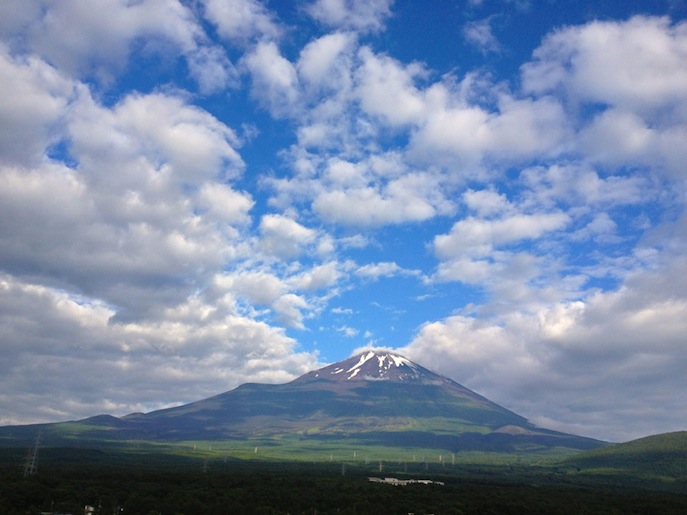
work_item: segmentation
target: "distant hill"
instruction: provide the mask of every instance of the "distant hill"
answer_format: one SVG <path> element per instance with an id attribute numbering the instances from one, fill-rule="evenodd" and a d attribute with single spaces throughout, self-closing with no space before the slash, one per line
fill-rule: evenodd
<path id="1" fill-rule="evenodd" d="M 566 462 L 584 470 L 593 469 L 615 469 L 622 471 L 634 472 L 641 475 L 668 476 L 687 480 L 687 431 L 681 431 L 650 436 L 619 444 L 593 450 L 579 454 Z"/>
<path id="2" fill-rule="evenodd" d="M 173 408 L 118 417 L 101 415 L 74 422 L 0 427 L 0 446 L 29 445 L 40 430 L 43 446 L 77 446 L 93 448 L 135 442 L 178 445 L 185 442 L 255 442 L 275 448 L 289 445 L 312 449 L 343 445 L 402 448 L 443 449 L 453 453 L 468 452 L 522 453 L 552 449 L 587 450 L 606 445 L 600 441 L 536 427 L 521 416 L 491 401 L 448 378 L 437 374 L 401 356 L 386 352 L 370 351 L 309 373 L 282 385 L 248 384 L 210 398 Z"/>

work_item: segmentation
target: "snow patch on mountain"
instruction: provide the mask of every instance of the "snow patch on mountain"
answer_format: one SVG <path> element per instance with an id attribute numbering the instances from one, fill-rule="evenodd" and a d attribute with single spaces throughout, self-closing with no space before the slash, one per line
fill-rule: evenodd
<path id="1" fill-rule="evenodd" d="M 376 356 L 374 352 L 371 351 L 365 355 L 361 355 L 360 359 L 359 360 L 354 366 L 350 368 L 347 372 L 348 373 L 360 368 L 364 363 L 368 361 L 373 357 Z M 354 375 L 358 372 L 354 372 L 354 374 L 352 375 Z M 349 378 L 352 377 L 351 375 Z"/>
<path id="2" fill-rule="evenodd" d="M 410 376 L 415 377 L 421 373 L 418 366 L 405 357 L 386 352 L 382 353 L 378 353 L 374 351 L 370 351 L 359 356 L 356 363 L 345 371 L 348 380 L 352 379 L 357 376 L 372 380 L 395 379 L 402 380 L 406 377 Z M 329 373 L 333 375 L 342 373 L 344 369 L 338 367 Z"/>

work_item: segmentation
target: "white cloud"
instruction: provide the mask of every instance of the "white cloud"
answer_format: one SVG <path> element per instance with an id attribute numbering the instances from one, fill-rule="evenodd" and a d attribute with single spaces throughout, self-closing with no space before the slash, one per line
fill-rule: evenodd
<path id="1" fill-rule="evenodd" d="M 685 43 L 687 36 L 687 26 L 684 22 L 672 25 L 668 18 L 654 18 L 638 16 L 624 22 L 592 22 L 582 26 L 562 29 L 547 37 L 534 54 L 535 60 L 523 66 L 523 83 L 525 91 L 540 94 L 562 88 L 565 93 L 583 101 L 600 102 L 648 115 L 658 108 L 681 103 L 687 86 L 687 70 L 681 65 L 687 57 Z"/>
<path id="2" fill-rule="evenodd" d="M 505 211 L 510 211 L 512 207 L 504 194 L 499 194 L 492 190 L 467 190 L 463 195 L 463 199 L 467 207 L 471 210 L 475 212 L 481 217 L 487 217 L 499 214 Z"/>
<path id="3" fill-rule="evenodd" d="M 283 258 L 293 258 L 304 252 L 304 248 L 314 242 L 317 235 L 316 231 L 305 227 L 294 220 L 282 215 L 264 215 L 261 220 L 260 225 L 260 230 L 261 236 L 260 247 L 265 252 Z"/>
<path id="4" fill-rule="evenodd" d="M 237 85 L 238 77 L 238 73 L 233 64 L 228 58 L 220 46 L 201 46 L 189 53 L 187 57 L 187 64 L 190 73 L 198 83 L 200 92 L 204 94 L 212 94 Z"/>
<path id="5" fill-rule="evenodd" d="M 548 214 L 517 214 L 498 220 L 483 220 L 470 217 L 455 223 L 449 234 L 436 236 L 434 243 L 436 253 L 442 259 L 448 259 L 458 256 L 485 256 L 490 254 L 494 247 L 511 244 L 522 240 L 539 238 L 545 233 L 561 229 L 570 221 L 569 217 L 563 213 L 552 213 Z"/>
<path id="6" fill-rule="evenodd" d="M 42 7 L 39 1 L 31 0 L 8 0 L 0 4 L 0 33 L 4 39 L 11 39 L 21 28 L 31 24 L 34 20 L 40 16 Z"/>
<path id="7" fill-rule="evenodd" d="M 136 411 L 146 411 L 210 396 L 248 381 L 284 382 L 315 367 L 318 359 L 312 354 L 294 352 L 295 341 L 287 337 L 282 330 L 223 310 L 226 306 L 204 303 L 198 298 L 191 298 L 166 320 L 116 324 L 107 323 L 114 311 L 102 302 L 3 275 L 0 279 L 0 318 L 5 336 L 1 361 L 3 373 L 0 379 L 0 424 L 21 423 L 80 418 L 102 413 L 121 415 Z M 47 405 L 38 400 L 47 395 L 52 401 Z"/>
<path id="8" fill-rule="evenodd" d="M 491 24 L 492 17 L 467 23 L 463 29 L 464 36 L 467 42 L 475 46 L 483 53 L 498 53 L 503 50 L 501 45 L 493 33 Z"/>
<path id="9" fill-rule="evenodd" d="M 351 80 L 348 76 L 351 65 L 348 61 L 356 37 L 353 33 L 338 32 L 336 33 L 328 34 L 309 43 L 301 51 L 297 65 L 299 76 L 306 82 L 313 85 L 325 86 L 339 90 L 347 88 L 346 82 Z"/>
<path id="10" fill-rule="evenodd" d="M 360 332 L 356 329 L 351 327 L 346 326 L 336 327 L 336 331 L 342 333 L 345 337 L 350 338 L 356 337 L 359 333 Z"/>
<path id="11" fill-rule="evenodd" d="M 546 166 L 525 169 L 522 173 L 523 183 L 531 189 L 524 204 L 545 207 L 552 207 L 560 203 L 575 206 L 593 206 L 616 207 L 626 205 L 640 204 L 654 200 L 659 193 L 658 186 L 647 177 L 641 174 L 635 175 L 622 174 L 601 176 L 597 171 L 583 164 Z"/>
<path id="12" fill-rule="evenodd" d="M 296 276 L 289 278 L 289 284 L 300 290 L 313 291 L 331 287 L 337 284 L 338 280 L 342 277 L 344 270 L 348 266 L 344 263 L 343 265 L 333 261 L 320 265 L 314 266 L 310 269 Z"/>
<path id="13" fill-rule="evenodd" d="M 35 53 L 51 64 L 76 77 L 94 76 L 107 85 L 126 67 L 131 50 L 139 41 L 146 41 L 146 50 L 169 56 L 178 51 L 185 56 L 190 72 L 205 93 L 212 93 L 232 85 L 237 78 L 233 67 L 220 48 L 210 43 L 192 11 L 178 1 L 145 0 L 133 3 L 119 0 L 99 0 L 94 9 L 94 2 L 64 2 L 27 0 L 15 15 L 8 17 L 2 29 L 11 39 L 17 51 Z"/>
<path id="14" fill-rule="evenodd" d="M 253 304 L 271 305 L 288 291 L 287 285 L 278 277 L 268 272 L 258 271 L 252 272 L 248 271 L 232 275 L 227 274 L 222 277 L 217 279 L 225 289 L 247 298 Z"/>
<path id="15" fill-rule="evenodd" d="M 221 176 L 233 177 L 243 169 L 243 163 L 235 148 L 239 143 L 233 131 L 205 111 L 185 104 L 181 98 L 162 94 L 138 95 L 134 94 L 126 97 L 111 110 L 97 104 L 87 95 L 82 96 L 74 108 L 69 126 L 73 152 L 78 159 L 85 173 L 101 175 L 100 179 L 112 179 L 101 170 L 91 169 L 91 165 L 96 163 L 100 166 L 113 167 L 145 158 L 151 167 L 160 169 L 162 182 L 168 177 L 174 182 L 191 184 L 203 179 Z M 144 178 L 135 166 L 127 169 L 131 180 L 140 181 Z M 116 180 L 124 180 L 121 171 Z"/>
<path id="16" fill-rule="evenodd" d="M 46 147 L 55 142 L 54 131 L 64 120 L 65 109 L 75 94 L 75 85 L 57 70 L 35 57 L 13 58 L 6 47 L 0 44 L 0 88 L 4 92 L 0 99 L 0 162 L 30 166 L 41 161 Z"/>
<path id="17" fill-rule="evenodd" d="M 236 302 L 238 312 L 244 316 L 256 318 L 270 318 L 279 324 L 298 329 L 305 329 L 304 320 L 321 311 L 330 299 L 338 294 L 338 283 L 344 279 L 351 265 L 334 261 L 318 264 L 303 264 L 296 261 L 287 266 L 283 261 L 274 261 L 267 264 L 257 265 L 260 254 L 253 249 L 251 260 L 243 261 L 238 270 L 219 273 L 214 278 L 210 296 L 216 299 L 229 298 Z"/>
<path id="18" fill-rule="evenodd" d="M 445 373 L 446 365 L 451 364 L 452 376 L 468 385 L 476 382 L 476 378 L 484 374 L 484 369 L 495 356 L 506 356 L 515 363 L 522 364 L 519 357 L 512 352 L 513 343 L 504 329 L 495 325 L 481 322 L 473 317 L 453 316 L 444 320 L 425 324 L 411 344 L 403 350 L 410 359 L 417 359 L 428 367 Z M 444 361 L 443 367 L 440 361 Z"/>
<path id="19" fill-rule="evenodd" d="M 379 262 L 361 266 L 354 272 L 357 276 L 374 280 L 376 280 L 382 277 L 391 277 L 399 275 L 414 276 L 418 276 L 421 274 L 416 270 L 405 269 L 394 262 Z"/>
<path id="20" fill-rule="evenodd" d="M 566 139 L 569 135 L 568 126 L 564 111 L 557 100 L 547 97 L 536 99 L 518 99 L 507 93 L 497 94 L 495 111 L 470 101 L 468 97 L 489 86 L 480 82 L 475 83 L 472 77 L 466 77 L 456 90 L 450 89 L 450 84 L 437 83 L 426 91 L 427 114 L 413 134 L 410 146 L 410 155 L 424 162 L 439 162 L 450 168 L 467 171 L 484 163 L 517 162 L 537 156 L 556 156 L 563 150 Z"/>
<path id="21" fill-rule="evenodd" d="M 583 301 L 555 304 L 529 316 L 513 311 L 495 320 L 456 316 L 425 325 L 410 345 L 401 351 L 407 355 L 479 392 L 506 407 L 529 417 L 543 426 L 585 435 L 622 441 L 658 432 L 681 429 L 687 412 L 676 393 L 687 387 L 682 371 L 687 364 L 682 347 L 682 336 L 687 328 L 687 303 L 684 296 L 668 300 L 649 282 L 658 278 L 654 274 L 641 272 L 631 286 L 615 292 L 598 293 Z"/>
<path id="22" fill-rule="evenodd" d="M 405 67 L 395 60 L 383 55 L 375 55 L 369 48 L 365 47 L 358 52 L 362 63 L 356 74 L 358 80 L 357 93 L 364 111 L 375 116 L 380 116 L 383 120 L 392 125 L 400 125 L 417 122 L 422 118 L 425 108 L 425 103 L 420 92 L 414 87 L 414 79 L 425 74 L 424 69 L 416 63 Z"/>
<path id="23" fill-rule="evenodd" d="M 235 296 L 239 302 L 239 311 L 247 317 L 254 318 L 260 314 L 255 309 L 261 306 L 267 307 L 277 322 L 288 327 L 303 329 L 303 312 L 311 308 L 305 298 L 290 292 L 289 284 L 269 271 L 247 271 L 232 274 L 228 273 L 223 274 L 215 279 L 215 289 L 227 295 Z M 240 306 L 242 299 L 248 303 L 245 307 Z"/>
<path id="24" fill-rule="evenodd" d="M 226 184 L 214 183 L 205 183 L 200 188 L 198 192 L 198 199 L 197 203 L 200 208 L 206 209 L 209 215 L 222 222 L 229 224 L 242 224 L 249 221 L 248 211 L 253 207 L 254 202 L 248 193 L 240 193 L 233 190 Z"/>
<path id="25" fill-rule="evenodd" d="M 687 86 L 687 73 L 680 64 L 687 59 L 687 26 L 684 22 L 672 24 L 668 18 L 638 16 L 625 21 L 593 22 L 582 26 L 564 28 L 547 37 L 534 54 L 535 59 L 522 67 L 523 88 L 526 93 L 558 95 L 566 99 L 572 108 L 585 103 L 596 106 L 597 113 L 589 123 L 585 118 L 577 121 L 580 126 L 579 149 L 591 158 L 605 165 L 620 166 L 648 166 L 666 170 L 679 178 L 684 174 L 685 147 L 676 143 L 687 135 L 687 109 L 683 92 Z"/>
<path id="26" fill-rule="evenodd" d="M 316 0 L 307 7 L 308 13 L 319 22 L 330 27 L 348 29 L 354 29 L 360 31 L 378 31 L 382 29 L 385 19 L 389 17 L 391 13 L 390 8 L 394 0 Z"/>
<path id="27" fill-rule="evenodd" d="M 558 277 L 561 267 L 557 250 L 551 248 L 553 242 L 565 237 L 563 231 L 572 221 L 569 215 L 559 211 L 548 213 L 527 214 L 518 211 L 518 207 L 496 197 L 499 202 L 497 218 L 479 218 L 470 216 L 455 223 L 448 234 L 435 236 L 433 245 L 435 253 L 440 261 L 429 282 L 457 281 L 483 288 L 491 302 L 484 306 L 486 310 L 501 310 L 498 304 L 509 305 L 516 302 L 524 313 L 538 307 L 543 302 L 564 298 L 578 288 L 580 279 L 566 281 Z M 556 292 L 541 289 L 538 284 L 549 281 L 559 281 Z M 474 191 L 468 198 L 475 200 Z M 495 199 L 492 192 L 487 198 Z"/>
<path id="28" fill-rule="evenodd" d="M 369 187 L 350 189 L 345 192 L 333 190 L 321 194 L 313 201 L 313 208 L 325 221 L 356 225 L 383 225 L 391 223 L 399 223 L 411 220 L 425 220 L 435 215 L 435 208 L 424 199 L 411 195 L 389 195 L 381 194 L 374 189 Z"/>
<path id="29" fill-rule="evenodd" d="M 441 183 L 441 176 L 432 172 L 420 172 L 409 169 L 401 154 L 394 152 L 380 154 L 372 154 L 360 161 L 346 160 L 336 157 L 325 159 L 313 156 L 309 166 L 303 172 L 290 179 L 269 180 L 268 184 L 276 191 L 278 196 L 271 198 L 276 207 L 286 208 L 293 204 L 311 201 L 312 210 L 325 222 L 353 226 L 378 226 L 425 220 L 440 214 L 451 214 L 455 209 L 455 205 L 447 196 Z"/>
<path id="30" fill-rule="evenodd" d="M 593 219 L 583 228 L 577 231 L 571 235 L 571 239 L 577 239 L 581 240 L 591 238 L 598 242 L 603 242 L 608 243 L 621 241 L 617 235 L 618 225 L 606 212 L 602 212 L 595 215 Z"/>
<path id="31" fill-rule="evenodd" d="M 381 263 L 370 264 L 362 266 L 356 271 L 356 275 L 376 279 L 380 277 L 390 277 L 402 271 L 402 269 L 396 262 L 379 262 Z"/>
<path id="32" fill-rule="evenodd" d="M 278 39 L 283 31 L 276 21 L 274 15 L 260 2 L 256 0 L 203 0 L 206 18 L 216 25 L 220 35 L 224 38 L 241 43 L 246 43 L 253 39 Z"/>
<path id="33" fill-rule="evenodd" d="M 303 310 L 308 307 L 308 303 L 303 297 L 293 294 L 285 294 L 277 299 L 272 306 L 276 314 L 278 321 L 289 327 L 304 329 L 303 320 Z"/>
<path id="34" fill-rule="evenodd" d="M 684 216 L 675 223 L 657 227 L 644 235 L 644 245 L 657 245 L 663 250 L 642 245 L 610 266 L 620 280 L 620 287 L 605 290 L 584 287 L 585 277 L 564 276 L 539 283 L 527 280 L 531 275 L 506 270 L 501 251 L 488 251 L 483 260 L 471 259 L 471 253 L 481 254 L 480 242 L 500 241 L 503 245 L 515 237 L 538 233 L 548 224 L 512 227 L 503 239 L 487 230 L 456 230 L 458 248 L 448 245 L 456 242 L 446 235 L 446 253 L 460 257 L 442 262 L 439 272 L 468 282 L 474 280 L 492 290 L 485 303 L 465 309 L 474 315 L 456 315 L 424 325 L 411 343 L 401 351 L 439 371 L 545 427 L 617 441 L 623 441 L 654 433 L 681 429 L 686 412 L 675 393 L 687 387 L 682 371 L 686 365 L 682 334 L 686 331 L 687 299 L 685 295 Z M 549 184 L 560 184 L 556 197 L 611 209 L 619 204 L 642 202 L 642 191 L 649 189 L 634 177 L 600 177 L 585 168 L 560 168 L 538 171 L 550 176 Z M 587 223 L 570 237 L 615 241 L 614 234 L 622 229 L 609 214 L 597 208 Z M 503 203 L 498 195 L 488 191 L 485 216 L 512 212 L 516 205 Z M 586 175 L 593 180 L 588 191 L 579 183 Z M 491 221 L 482 219 L 473 229 L 490 227 Z M 613 190 L 614 181 L 629 197 Z M 470 192 L 468 203 L 481 199 Z M 537 264 L 533 273 L 541 273 L 541 265 Z"/>
<path id="35" fill-rule="evenodd" d="M 533 100 L 527 99 L 516 99 L 507 94 L 499 97 L 499 113 L 489 121 L 488 129 L 491 133 L 491 140 L 487 149 L 489 153 L 507 161 L 536 157 L 556 157 L 564 149 L 566 140 L 570 135 L 566 116 L 559 101 L 550 97 L 546 97 Z"/>
<path id="36" fill-rule="evenodd" d="M 237 235 L 231 224 L 244 224 L 251 199 L 226 187 L 212 184 L 214 180 L 235 177 L 242 169 L 243 163 L 235 148 L 236 138 L 230 129 L 202 110 L 186 105 L 181 99 L 161 94 L 128 96 L 110 109 L 97 104 L 83 87 L 78 87 L 78 96 L 64 107 L 62 123 L 51 132 L 52 138 L 69 140 L 68 151 L 77 163 L 73 168 L 46 160 L 35 168 L 0 166 L 2 231 L 0 261 L 5 271 L 17 274 L 32 274 L 48 278 L 56 274 L 68 289 L 94 296 L 118 307 L 117 317 L 143 317 L 162 303 L 181 302 L 190 291 L 207 281 L 208 273 L 237 250 L 226 239 Z M 40 148 L 45 137 L 39 130 L 27 135 L 26 146 Z M 233 212 L 221 208 L 217 203 L 222 196 L 236 204 Z M 197 209 L 211 210 L 214 216 L 202 219 L 193 212 Z"/>
<path id="37" fill-rule="evenodd" d="M 653 126 L 636 114 L 618 109 L 608 109 L 595 117 L 593 121 L 580 131 L 580 149 L 593 160 L 604 165 L 619 166 L 635 166 L 640 165 L 672 171 L 678 178 L 683 175 L 682 165 L 687 159 L 687 149 L 678 143 L 687 137 L 687 116 L 681 124 L 663 128 Z"/>
<path id="38" fill-rule="evenodd" d="M 275 116 L 283 116 L 292 112 L 299 98 L 298 79 L 295 67 L 285 58 L 281 55 L 278 48 L 274 42 L 259 42 L 253 51 L 245 56 L 244 62 L 252 77 L 252 94 L 259 102 Z"/>

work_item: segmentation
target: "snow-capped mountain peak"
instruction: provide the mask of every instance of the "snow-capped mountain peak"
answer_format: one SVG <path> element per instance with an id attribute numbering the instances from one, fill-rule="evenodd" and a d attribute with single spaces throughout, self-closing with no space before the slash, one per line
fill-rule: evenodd
<path id="1" fill-rule="evenodd" d="M 416 381 L 433 377 L 435 381 L 440 377 L 400 355 L 391 352 L 370 350 L 348 359 L 310 373 L 308 376 L 317 378 L 348 381 L 359 380 L 376 381 L 380 380 L 399 381 Z"/>

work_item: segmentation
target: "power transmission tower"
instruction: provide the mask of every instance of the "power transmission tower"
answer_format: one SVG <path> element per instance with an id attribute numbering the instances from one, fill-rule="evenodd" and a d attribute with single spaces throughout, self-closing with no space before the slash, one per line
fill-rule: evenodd
<path id="1" fill-rule="evenodd" d="M 41 432 L 39 431 L 36 436 L 34 444 L 27 452 L 24 462 L 24 477 L 32 475 L 36 473 L 38 464 L 38 454 L 41 436 Z"/>

